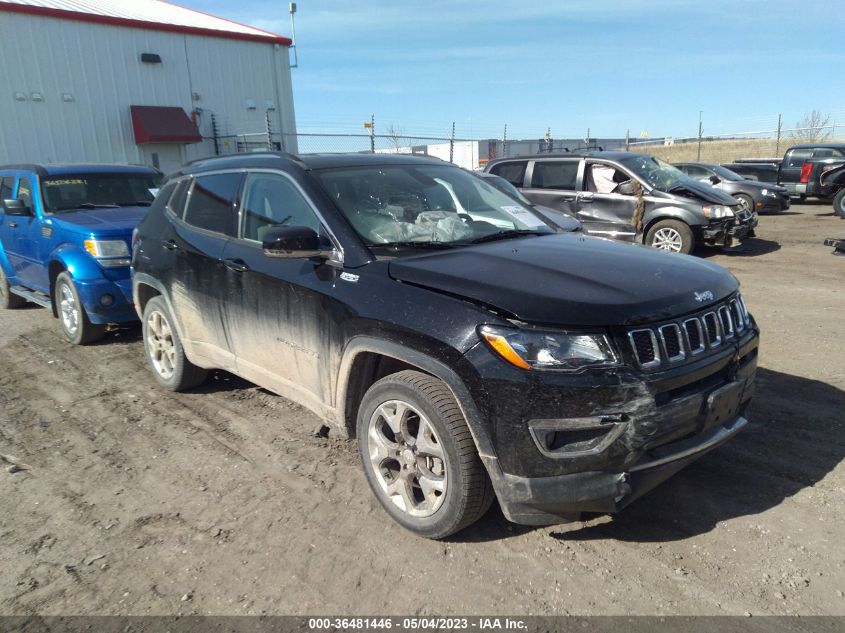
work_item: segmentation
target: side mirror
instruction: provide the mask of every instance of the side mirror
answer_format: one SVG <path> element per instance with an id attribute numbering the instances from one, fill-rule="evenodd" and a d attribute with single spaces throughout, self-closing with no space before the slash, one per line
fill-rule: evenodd
<path id="1" fill-rule="evenodd" d="M 635 189 L 633 181 L 628 180 L 621 183 L 616 186 L 616 192 L 622 195 L 635 195 Z"/>
<path id="2" fill-rule="evenodd" d="M 298 226 L 277 228 L 269 230 L 262 239 L 262 246 L 264 254 L 269 257 L 291 259 L 304 259 L 317 257 L 324 258 L 331 258 L 332 250 L 323 248 L 317 232 L 308 227 Z"/>
<path id="3" fill-rule="evenodd" d="M 721 179 L 717 176 L 712 174 L 709 178 L 709 182 L 713 184 L 713 185 L 717 185 L 721 183 Z"/>
<path id="4" fill-rule="evenodd" d="M 13 216 L 29 216 L 33 215 L 31 207 L 22 200 L 20 199 L 4 199 L 2 203 L 3 210 L 6 215 Z"/>

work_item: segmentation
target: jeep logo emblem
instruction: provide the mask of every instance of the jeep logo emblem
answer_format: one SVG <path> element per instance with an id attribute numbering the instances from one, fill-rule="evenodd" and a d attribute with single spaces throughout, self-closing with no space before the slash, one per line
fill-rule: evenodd
<path id="1" fill-rule="evenodd" d="M 708 290 L 701 292 L 694 292 L 695 301 L 700 302 L 710 301 L 714 300 L 714 296 L 712 292 Z"/>

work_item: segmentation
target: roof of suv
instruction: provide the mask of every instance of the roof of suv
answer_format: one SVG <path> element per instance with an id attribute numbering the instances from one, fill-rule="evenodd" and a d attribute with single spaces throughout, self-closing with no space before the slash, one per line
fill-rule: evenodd
<path id="1" fill-rule="evenodd" d="M 22 164 L 0 165 L 0 171 L 28 171 L 36 173 L 41 177 L 58 176 L 76 174 L 82 172 L 89 173 L 157 174 L 157 170 L 149 167 L 137 165 L 95 164 L 77 163 L 68 163 L 66 164 Z"/>
<path id="2" fill-rule="evenodd" d="M 612 160 L 620 160 L 631 157 L 644 156 L 645 154 L 634 152 L 614 151 L 584 150 L 563 153 L 550 153 L 498 158 L 487 163 L 490 164 L 512 160 L 539 160 L 594 157 Z"/>
<path id="3" fill-rule="evenodd" d="M 403 165 L 410 164 L 429 165 L 433 164 L 450 165 L 440 159 L 425 155 L 409 155 L 385 153 L 356 153 L 292 154 L 276 152 L 259 152 L 199 159 L 186 165 L 175 174 L 193 174 L 211 170 L 255 168 L 260 167 L 268 168 L 294 164 L 306 169 L 322 169 L 374 165 Z"/>

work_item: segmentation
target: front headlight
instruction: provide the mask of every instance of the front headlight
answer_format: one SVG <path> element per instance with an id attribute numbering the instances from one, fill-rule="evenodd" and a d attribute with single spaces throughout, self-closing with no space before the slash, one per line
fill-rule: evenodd
<path id="1" fill-rule="evenodd" d="M 607 337 L 602 334 L 571 333 L 529 329 L 516 329 L 484 325 L 479 328 L 479 334 L 496 354 L 511 364 L 522 369 L 553 370 L 573 371 L 592 366 L 617 364 L 618 360 Z"/>
<path id="2" fill-rule="evenodd" d="M 704 205 L 703 210 L 704 216 L 709 219 L 720 219 L 733 217 L 734 213 L 730 208 L 722 205 Z"/>
<path id="3" fill-rule="evenodd" d="M 84 245 L 87 252 L 96 258 L 129 257 L 129 252 L 125 241 L 121 240 L 90 240 L 85 240 Z"/>

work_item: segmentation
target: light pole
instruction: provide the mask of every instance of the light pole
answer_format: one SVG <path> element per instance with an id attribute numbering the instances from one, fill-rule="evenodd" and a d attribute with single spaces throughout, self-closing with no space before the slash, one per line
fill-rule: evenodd
<path id="1" fill-rule="evenodd" d="M 697 157 L 697 161 L 701 161 L 701 148 L 703 127 L 702 126 L 702 115 L 703 111 L 699 109 L 699 119 L 698 140 Z"/>

